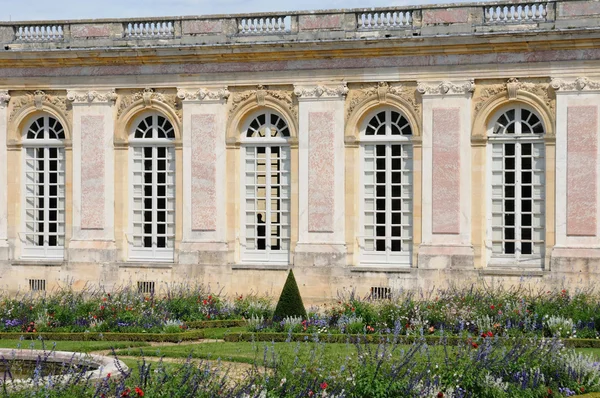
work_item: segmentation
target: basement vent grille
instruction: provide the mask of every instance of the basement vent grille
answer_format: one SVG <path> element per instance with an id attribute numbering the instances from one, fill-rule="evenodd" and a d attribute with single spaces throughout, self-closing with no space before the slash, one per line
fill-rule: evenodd
<path id="1" fill-rule="evenodd" d="M 153 294 L 155 290 L 155 282 L 145 281 L 138 281 L 137 284 L 138 288 L 138 292 L 142 294 Z"/>
<path id="2" fill-rule="evenodd" d="M 387 300 L 391 299 L 392 296 L 391 292 L 391 288 L 387 287 L 371 287 L 371 292 L 370 296 L 371 300 Z"/>
<path id="3" fill-rule="evenodd" d="M 46 291 L 46 280 L 42 279 L 29 279 L 29 290 L 32 291 Z"/>

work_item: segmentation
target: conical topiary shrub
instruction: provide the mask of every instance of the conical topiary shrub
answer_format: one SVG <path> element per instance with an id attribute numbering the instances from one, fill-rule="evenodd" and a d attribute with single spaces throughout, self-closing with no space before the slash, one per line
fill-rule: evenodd
<path id="1" fill-rule="evenodd" d="M 273 316 L 273 321 L 280 321 L 286 317 L 295 316 L 300 316 L 304 319 L 307 319 L 307 315 L 293 272 L 290 270 L 275 310 Z"/>

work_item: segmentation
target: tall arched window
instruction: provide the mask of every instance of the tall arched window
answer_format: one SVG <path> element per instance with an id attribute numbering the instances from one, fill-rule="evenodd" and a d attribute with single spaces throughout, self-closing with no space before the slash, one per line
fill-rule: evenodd
<path id="1" fill-rule="evenodd" d="M 133 260 L 144 260 L 173 261 L 175 230 L 175 151 L 174 144 L 175 134 L 173 126 L 167 118 L 158 114 L 148 114 L 138 120 L 129 141 L 130 147 L 131 167 L 130 224 L 131 230 L 129 258 Z"/>
<path id="2" fill-rule="evenodd" d="M 412 243 L 412 200 L 413 172 L 412 157 L 413 151 L 411 142 L 412 128 L 406 117 L 400 112 L 391 108 L 386 108 L 377 111 L 366 118 L 360 137 L 362 161 L 361 208 L 362 225 L 361 244 L 361 263 L 372 264 L 396 264 L 409 265 L 411 261 Z"/>
<path id="3" fill-rule="evenodd" d="M 243 234 L 241 255 L 244 262 L 261 262 L 265 261 L 289 263 L 290 237 L 290 150 L 288 139 L 290 135 L 289 128 L 283 117 L 272 111 L 264 111 L 251 118 L 242 134 L 243 173 L 242 177 L 243 185 L 242 228 Z"/>
<path id="4" fill-rule="evenodd" d="M 64 144 L 65 134 L 63 126 L 57 119 L 49 115 L 35 118 L 27 127 L 23 139 L 23 146 L 25 166 L 24 191 L 25 200 L 24 219 L 25 223 L 23 257 L 38 258 L 53 258 L 60 259 L 64 257 L 65 232 L 65 151 Z"/>
<path id="5" fill-rule="evenodd" d="M 544 258 L 545 216 L 545 164 L 544 127 L 540 118 L 532 110 L 522 106 L 516 106 L 501 111 L 494 116 L 488 133 L 491 179 L 491 207 L 489 215 L 491 219 L 491 230 L 488 236 L 491 246 L 492 261 L 509 263 L 520 262 L 525 263 L 529 262 L 538 263 Z"/>

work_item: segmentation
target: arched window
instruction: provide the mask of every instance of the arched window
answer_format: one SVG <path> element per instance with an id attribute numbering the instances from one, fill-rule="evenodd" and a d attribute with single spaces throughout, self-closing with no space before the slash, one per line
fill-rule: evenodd
<path id="1" fill-rule="evenodd" d="M 267 261 L 289 263 L 290 237 L 290 148 L 288 142 L 290 134 L 288 125 L 282 116 L 272 111 L 263 111 L 250 118 L 242 134 L 243 171 L 242 177 L 243 185 L 242 228 L 243 234 L 241 255 L 244 262 L 262 262 Z"/>
<path id="2" fill-rule="evenodd" d="M 385 108 L 377 111 L 366 118 L 360 137 L 362 161 L 361 207 L 362 231 L 360 242 L 361 250 L 361 263 L 372 264 L 398 264 L 409 265 L 411 260 L 412 244 L 412 201 L 413 171 L 412 158 L 413 150 L 411 141 L 412 128 L 406 117 L 400 112 L 391 108 Z"/>
<path id="3" fill-rule="evenodd" d="M 23 146 L 25 166 L 24 191 L 25 200 L 24 219 L 25 224 L 23 258 L 53 258 L 60 259 L 64 257 L 65 232 L 65 153 L 64 144 L 65 134 L 63 126 L 57 119 L 49 115 L 45 115 L 36 118 L 28 125 L 23 136 Z"/>
<path id="4" fill-rule="evenodd" d="M 493 118 L 488 132 L 491 181 L 491 231 L 487 234 L 491 245 L 492 262 L 539 262 L 544 256 L 545 218 L 545 164 L 544 127 L 540 117 L 525 106 L 515 106 L 498 112 Z"/>
<path id="5" fill-rule="evenodd" d="M 131 175 L 130 224 L 131 230 L 129 258 L 133 260 L 146 260 L 173 261 L 175 230 L 175 152 L 174 144 L 175 134 L 173 126 L 166 117 L 154 113 L 145 115 L 137 121 L 133 132 L 130 137 Z"/>

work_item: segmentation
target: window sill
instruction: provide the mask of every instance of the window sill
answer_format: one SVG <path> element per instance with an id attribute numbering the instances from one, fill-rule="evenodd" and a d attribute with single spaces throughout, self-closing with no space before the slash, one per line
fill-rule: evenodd
<path id="1" fill-rule="evenodd" d="M 64 266 L 65 262 L 63 259 L 46 259 L 40 258 L 42 259 L 25 259 L 15 260 L 11 262 L 11 266 L 35 266 L 56 267 Z"/>
<path id="2" fill-rule="evenodd" d="M 519 269 L 514 267 L 498 266 L 492 266 L 478 271 L 481 276 L 496 276 L 519 277 L 543 277 L 545 273 L 544 269 L 540 267 L 531 267 L 523 268 Z"/>
<path id="3" fill-rule="evenodd" d="M 413 273 L 416 269 L 409 266 L 387 266 L 375 265 L 371 266 L 367 265 L 361 265 L 359 266 L 350 266 L 349 269 L 352 272 L 374 272 L 397 273 Z"/>
<path id="4" fill-rule="evenodd" d="M 258 263 L 254 264 L 250 263 L 246 263 L 244 264 L 230 264 L 232 270 L 273 270 L 286 271 L 290 269 L 291 265 L 282 263 Z"/>
<path id="5" fill-rule="evenodd" d="M 169 269 L 173 268 L 174 262 L 144 260 L 136 261 L 138 260 L 130 260 L 130 261 L 118 263 L 119 268 L 154 268 Z"/>

